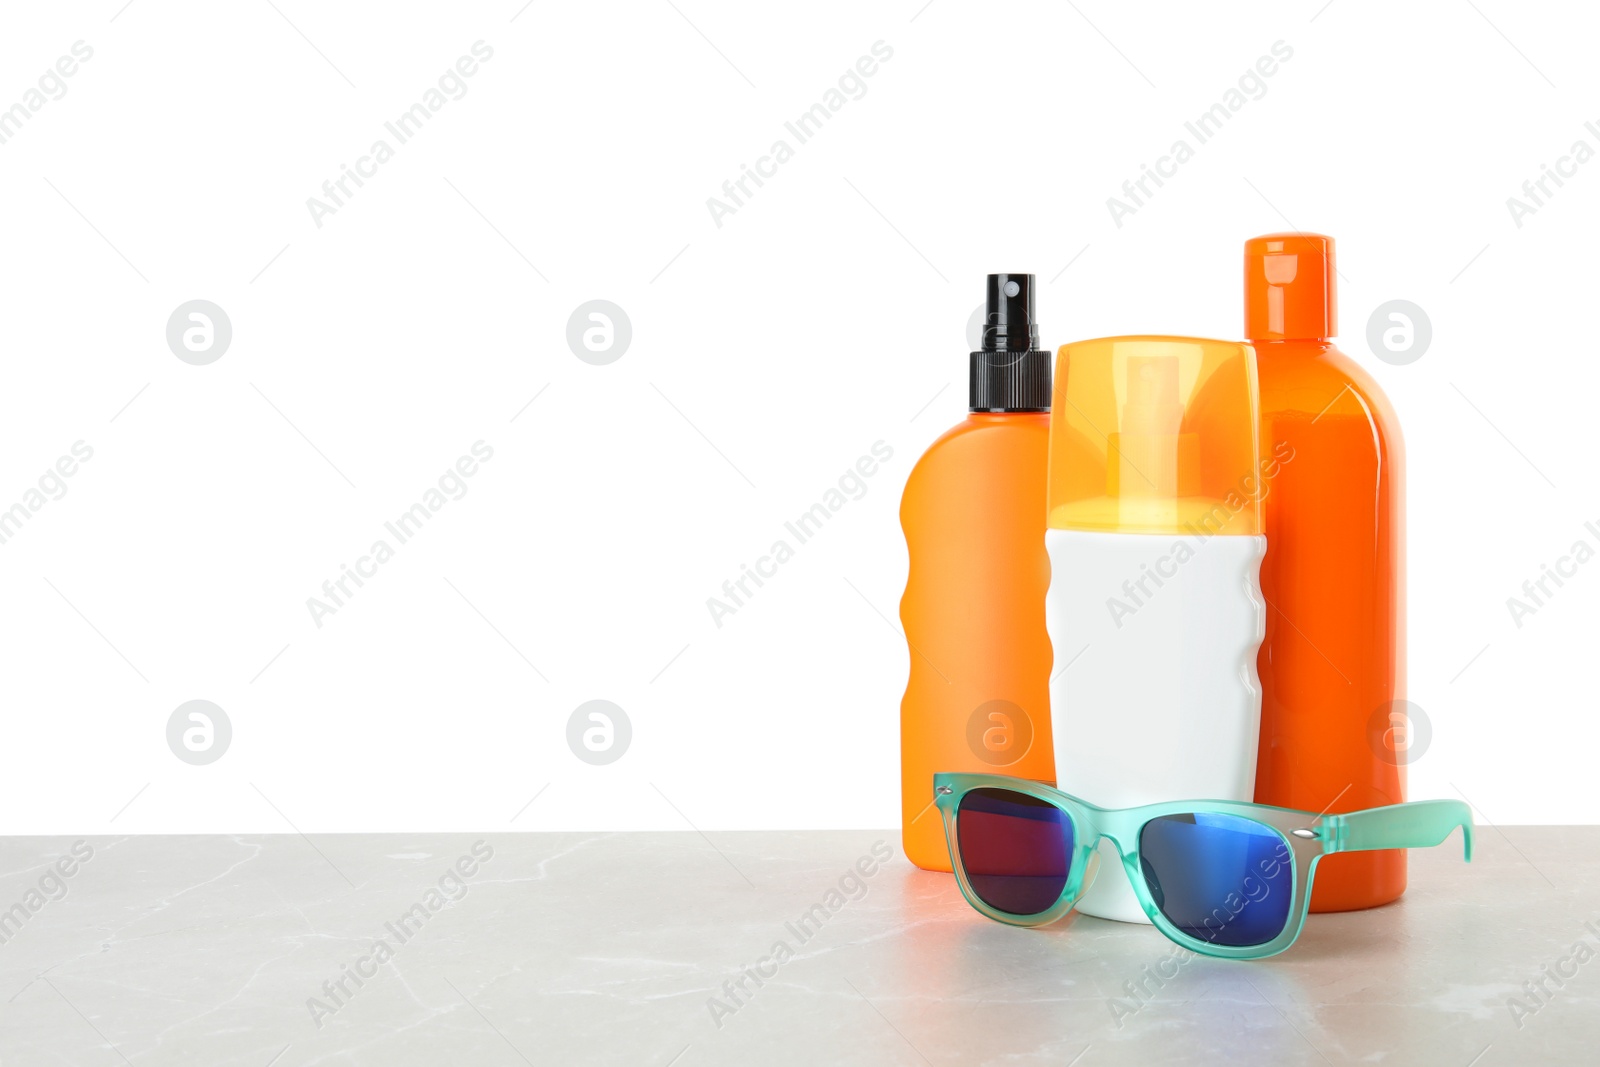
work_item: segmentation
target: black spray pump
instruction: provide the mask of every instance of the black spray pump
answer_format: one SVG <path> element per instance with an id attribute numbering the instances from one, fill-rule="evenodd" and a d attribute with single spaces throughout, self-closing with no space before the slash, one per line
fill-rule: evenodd
<path id="1" fill-rule="evenodd" d="M 969 409 L 974 412 L 1049 412 L 1051 403 L 1051 353 L 1040 349 L 1034 302 L 1035 275 L 1000 273 L 986 276 L 986 315 L 980 350 L 970 353 Z"/>

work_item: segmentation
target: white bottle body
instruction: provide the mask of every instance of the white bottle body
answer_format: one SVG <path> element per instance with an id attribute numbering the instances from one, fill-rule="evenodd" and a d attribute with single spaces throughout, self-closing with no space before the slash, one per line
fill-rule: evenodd
<path id="1" fill-rule="evenodd" d="M 1266 546 L 1265 536 L 1193 536 L 1050 530 L 1045 535 L 1052 569 L 1046 616 L 1055 659 L 1050 691 L 1058 788 L 1100 807 L 1121 808 L 1171 800 L 1208 799 L 1253 800 L 1260 723 L 1260 687 L 1255 658 L 1264 635 L 1265 607 L 1259 588 L 1259 568 Z M 1086 914 L 1129 922 L 1147 922 L 1113 844 L 1101 842 L 1099 874 L 1076 908 Z"/>

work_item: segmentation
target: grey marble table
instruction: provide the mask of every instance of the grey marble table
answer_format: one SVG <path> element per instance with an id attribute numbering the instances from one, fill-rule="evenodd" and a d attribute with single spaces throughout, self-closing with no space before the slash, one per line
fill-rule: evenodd
<path id="1" fill-rule="evenodd" d="M 413 1064 L 952 1064 L 1365 1063 L 1475 1065 L 1600 1062 L 1600 828 L 1479 828 L 1477 860 L 1463 864 L 1458 836 L 1439 849 L 1412 852 L 1411 888 L 1400 903 L 1370 912 L 1312 917 L 1298 945 L 1275 959 L 1250 964 L 1180 956 L 1154 929 L 1078 917 L 1046 930 L 1017 930 L 986 921 L 966 907 L 949 876 L 916 871 L 900 856 L 895 831 L 641 834 L 517 834 L 0 839 L 0 1064 L 408 1065 Z"/>

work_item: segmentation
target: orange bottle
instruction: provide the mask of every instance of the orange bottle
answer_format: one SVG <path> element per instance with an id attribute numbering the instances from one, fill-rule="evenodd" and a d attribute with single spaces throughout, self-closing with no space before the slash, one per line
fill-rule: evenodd
<path id="1" fill-rule="evenodd" d="M 1039 349 L 1033 306 L 1034 276 L 1021 274 L 988 275 L 987 322 L 980 351 L 971 353 L 968 418 L 934 442 L 911 472 L 902 498 L 901 519 L 909 553 L 909 572 L 900 614 L 909 647 L 910 675 L 901 710 L 903 847 L 908 858 L 924 870 L 951 870 L 941 818 L 933 804 L 935 772 L 992 772 L 1055 783 L 1048 689 L 1052 652 L 1045 625 L 1045 599 L 1051 573 L 1044 539 L 1051 376 L 1050 352 Z"/>
<path id="2" fill-rule="evenodd" d="M 1392 711 L 1405 692 L 1404 452 L 1394 410 L 1371 377 L 1329 340 L 1337 333 L 1334 240 L 1316 234 L 1280 233 L 1250 239 L 1245 246 L 1246 335 L 1257 351 L 1263 429 L 1262 452 L 1277 462 L 1263 471 L 1263 516 L 1267 547 L 1259 578 L 1267 607 L 1266 633 L 1257 658 L 1263 696 L 1255 801 L 1312 811 L 1346 812 L 1405 801 L 1403 760 L 1386 744 Z M 1319 862 L 1311 909 L 1320 912 L 1367 908 L 1393 901 L 1405 891 L 1407 854 L 1395 850 L 1333 854 Z"/>

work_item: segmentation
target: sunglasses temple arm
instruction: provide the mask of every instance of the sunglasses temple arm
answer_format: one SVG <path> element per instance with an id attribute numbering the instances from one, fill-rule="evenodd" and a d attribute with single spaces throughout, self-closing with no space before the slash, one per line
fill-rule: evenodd
<path id="1" fill-rule="evenodd" d="M 1471 861 L 1473 833 L 1471 810 L 1464 802 L 1456 800 L 1429 800 L 1375 808 L 1323 817 L 1319 829 L 1325 843 L 1324 852 L 1340 852 L 1429 847 L 1439 845 L 1459 826 L 1463 832 L 1465 859 Z"/>

